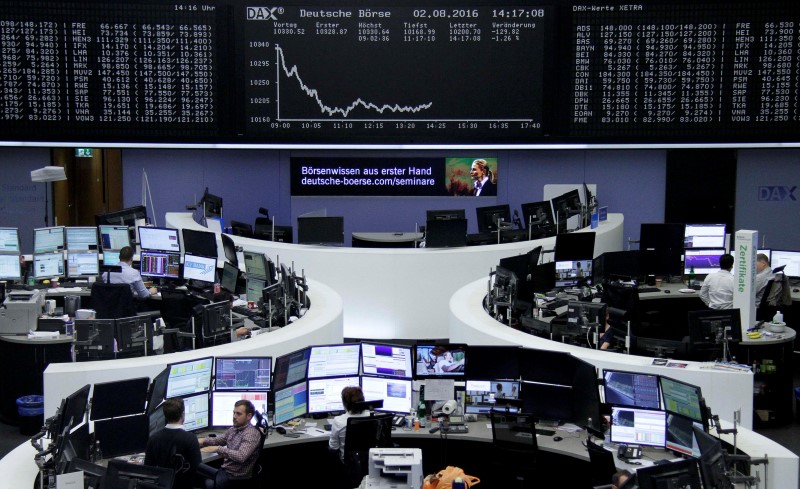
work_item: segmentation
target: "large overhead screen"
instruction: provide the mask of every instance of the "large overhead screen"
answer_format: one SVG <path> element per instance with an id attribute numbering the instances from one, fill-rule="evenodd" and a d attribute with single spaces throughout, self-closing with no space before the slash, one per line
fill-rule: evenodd
<path id="1" fill-rule="evenodd" d="M 800 15 L 797 3 L 727 1 L 719 4 L 700 4 L 686 0 L 671 2 L 492 2 L 421 2 L 407 7 L 383 0 L 338 3 L 289 0 L 272 6 L 237 0 L 207 1 L 184 5 L 165 0 L 113 3 L 88 0 L 81 2 L 4 2 L 1 7 L 5 103 L 0 109 L 0 134 L 9 141 L 194 144 L 373 144 L 382 145 L 604 143 L 792 142 L 800 126 L 796 78 L 800 62 L 795 55 L 794 29 Z"/>

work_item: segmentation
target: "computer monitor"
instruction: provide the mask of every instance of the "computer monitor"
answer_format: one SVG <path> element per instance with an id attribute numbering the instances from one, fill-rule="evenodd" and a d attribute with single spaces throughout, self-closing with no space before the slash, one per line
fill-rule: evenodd
<path id="1" fill-rule="evenodd" d="M 603 370 L 605 402 L 611 405 L 652 409 L 661 409 L 661 397 L 657 375 L 611 370 Z"/>
<path id="2" fill-rule="evenodd" d="M 498 229 L 498 221 L 509 223 L 511 223 L 511 215 L 510 206 L 507 204 L 500 205 L 481 207 L 476 208 L 477 223 L 479 232 L 483 233 L 497 231 Z"/>
<path id="3" fill-rule="evenodd" d="M 39 253 L 33 255 L 33 271 L 35 279 L 41 279 L 57 277 L 63 277 L 65 273 L 64 264 L 63 252 L 59 251 L 52 253 Z"/>
<path id="4" fill-rule="evenodd" d="M 309 357 L 308 368 L 308 379 L 340 376 L 353 376 L 359 374 L 360 356 L 360 344 L 340 344 L 337 345 L 312 346 Z"/>
<path id="5" fill-rule="evenodd" d="M 314 414 L 338 412 L 344 411 L 341 395 L 343 388 L 351 386 L 360 386 L 360 378 L 357 376 L 322 378 L 308 380 L 308 409 L 309 413 Z"/>
<path id="6" fill-rule="evenodd" d="M 220 284 L 223 289 L 231 293 L 236 293 L 239 274 L 239 269 L 235 266 L 226 261 L 223 264 L 223 268 L 220 281 Z"/>
<path id="7" fill-rule="evenodd" d="M 470 347 L 470 360 L 466 374 L 468 379 L 498 379 L 505 380 L 518 379 L 520 376 L 519 361 L 518 356 L 520 348 L 517 346 L 489 346 L 475 345 Z"/>
<path id="8" fill-rule="evenodd" d="M 80 278 L 93 276 L 97 276 L 99 272 L 99 254 L 96 250 L 92 251 L 70 251 L 67 252 L 67 263 L 66 274 L 68 278 Z"/>
<path id="9" fill-rule="evenodd" d="M 555 287 L 571 287 L 579 285 L 591 285 L 593 281 L 592 273 L 593 260 L 589 259 L 585 260 L 579 260 L 555 261 Z"/>
<path id="10" fill-rule="evenodd" d="M 107 467 L 106 473 L 104 478 L 103 487 L 116 488 L 131 488 L 146 487 L 149 489 L 171 489 L 174 479 L 174 470 L 144 465 L 130 463 L 120 460 L 110 460 Z"/>
<path id="11" fill-rule="evenodd" d="M 64 226 L 58 226 L 56 227 L 50 227 L 34 229 L 34 253 L 42 253 L 58 251 L 62 251 L 65 249 L 64 232 Z"/>
<path id="12" fill-rule="evenodd" d="M 234 220 L 230 221 L 231 234 L 237 236 L 253 238 L 253 230 L 251 224 Z"/>
<path id="13" fill-rule="evenodd" d="M 139 205 L 103 214 L 99 214 L 95 216 L 97 226 L 106 224 L 115 225 L 124 225 L 128 227 L 132 227 L 136 225 L 137 221 L 142 222 L 147 221 L 146 206 Z"/>
<path id="14" fill-rule="evenodd" d="M 139 246 L 143 250 L 169 252 L 176 253 L 180 253 L 181 249 L 180 244 L 179 233 L 177 229 L 168 228 L 150 227 L 142 226 L 138 228 L 139 236 Z"/>
<path id="15" fill-rule="evenodd" d="M 306 380 L 309 357 L 310 357 L 310 348 L 305 348 L 276 358 L 274 367 L 273 390 L 283 389 L 285 386 L 294 384 Z"/>
<path id="16" fill-rule="evenodd" d="M 572 386 L 547 384 L 536 382 L 523 381 L 520 386 L 520 397 L 523 405 L 522 412 L 530 414 L 541 420 L 562 422 L 573 421 L 575 417 L 573 406 L 573 391 Z M 580 423 L 586 423 L 584 418 Z"/>
<path id="17" fill-rule="evenodd" d="M 605 328 L 606 311 L 608 309 L 604 303 L 596 302 L 569 301 L 567 312 L 567 320 L 568 324 L 581 328 L 598 327 L 603 331 Z"/>
<path id="18" fill-rule="evenodd" d="M 640 228 L 639 250 L 682 250 L 684 247 L 684 237 L 685 225 L 680 223 L 641 223 Z"/>
<path id="19" fill-rule="evenodd" d="M 390 377 L 405 378 L 411 378 L 413 374 L 412 363 L 413 365 L 412 350 L 410 346 L 403 346 L 386 344 L 370 343 L 361 343 L 361 373 L 368 375 L 378 375 Z"/>
<path id="20" fill-rule="evenodd" d="M 444 220 L 431 220 L 426 222 L 425 243 L 425 248 L 437 248 L 460 247 L 466 246 L 467 242 L 467 219 L 446 219 Z"/>
<path id="21" fill-rule="evenodd" d="M 147 414 L 149 415 L 153 413 L 163 401 L 166 397 L 167 383 L 170 372 L 170 367 L 165 367 L 157 376 L 153 378 L 149 387 L 147 397 Z"/>
<path id="22" fill-rule="evenodd" d="M 545 293 L 554 289 L 556 285 L 556 262 L 551 262 L 553 261 L 537 265 L 533 271 L 532 277 L 533 281 L 533 291 L 536 293 Z"/>
<path id="23" fill-rule="evenodd" d="M 361 380 L 361 385 L 364 395 L 365 401 L 383 400 L 383 406 L 375 409 L 378 411 L 391 412 L 399 414 L 406 414 L 411 411 L 412 399 L 412 381 L 408 379 L 363 376 Z"/>
<path id="24" fill-rule="evenodd" d="M 772 255 L 771 266 L 773 269 L 784 265 L 784 275 L 791 277 L 800 277 L 800 251 L 772 250 Z"/>
<path id="25" fill-rule="evenodd" d="M 213 257 L 218 257 L 216 233 L 189 229 L 185 228 L 181 230 L 182 235 L 183 251 L 188 254 Z"/>
<path id="26" fill-rule="evenodd" d="M 98 250 L 98 244 L 97 227 L 65 227 L 66 244 L 66 248 L 71 251 L 92 250 Z"/>
<path id="27" fill-rule="evenodd" d="M 22 275 L 21 270 L 20 255 L 16 254 L 0 254 L 0 280 L 12 280 L 17 281 L 21 280 Z"/>
<path id="28" fill-rule="evenodd" d="M 180 257 L 180 253 L 170 253 L 159 251 L 142 251 L 140 254 L 140 272 L 141 276 L 174 279 L 179 279 L 181 274 Z"/>
<path id="29" fill-rule="evenodd" d="M 63 434 L 68 433 L 79 426 L 85 421 L 87 412 L 91 385 L 87 384 L 66 397 L 62 402 L 55 429 L 55 434 Z"/>
<path id="30" fill-rule="evenodd" d="M 269 235 L 267 239 L 275 242 L 292 243 L 293 241 L 293 230 L 291 226 L 282 226 L 274 225 L 271 229 Z"/>
<path id="31" fill-rule="evenodd" d="M 7 253 L 20 255 L 20 244 L 18 228 L 6 227 L 0 227 L 0 253 L 4 254 Z"/>
<path id="32" fill-rule="evenodd" d="M 130 246 L 130 239 L 129 228 L 126 226 L 104 225 L 99 225 L 98 228 L 101 246 L 104 252 L 108 250 L 119 250 L 126 246 Z"/>
<path id="33" fill-rule="evenodd" d="M 176 397 L 196 394 L 209 391 L 211 386 L 213 363 L 213 357 L 202 358 L 181 362 L 172 363 L 168 365 L 169 371 L 167 382 L 166 398 Z"/>
<path id="34" fill-rule="evenodd" d="M 143 355 L 147 352 L 152 352 L 152 319 L 147 316 L 132 316 L 124 318 L 117 318 L 115 321 L 115 337 L 118 354 L 130 354 L 133 356 L 138 356 Z"/>
<path id="35" fill-rule="evenodd" d="M 344 245 L 344 217 L 302 217 L 297 219 L 298 231 L 298 244 Z"/>
<path id="36" fill-rule="evenodd" d="M 243 391 L 228 390 L 224 391 L 214 391 L 211 395 L 211 426 L 218 428 L 227 428 L 233 425 L 233 412 L 235 407 L 235 403 L 240 400 L 248 400 L 254 405 L 255 409 L 266 416 L 268 403 L 268 391 L 264 390 L 256 391 Z M 255 426 L 257 422 L 257 418 L 254 415 L 250 423 Z"/>
<path id="37" fill-rule="evenodd" d="M 272 357 L 264 356 L 243 357 L 215 357 L 215 390 L 253 390 L 266 391 L 270 389 L 272 369 Z"/>
<path id="38" fill-rule="evenodd" d="M 95 441 L 101 445 L 103 458 L 110 458 L 142 452 L 146 449 L 149 431 L 149 417 L 145 414 L 135 415 L 94 421 L 93 430 Z M 109 486 L 113 487 L 128 487 L 126 486 Z"/>
<path id="39" fill-rule="evenodd" d="M 202 310 L 200 316 L 202 323 L 202 333 L 205 338 L 215 338 L 215 341 L 226 342 L 230 342 L 230 336 L 225 335 L 231 331 L 232 326 L 231 309 L 231 302 L 226 300 L 214 303 L 202 305 Z"/>
<path id="40" fill-rule="evenodd" d="M 702 424 L 680 415 L 674 414 L 668 414 L 667 419 L 667 431 L 666 448 L 682 455 L 690 456 L 696 458 L 700 457 L 700 450 L 696 438 L 694 434 L 693 427 L 703 430 Z"/>
<path id="41" fill-rule="evenodd" d="M 594 283 L 602 283 L 607 280 L 612 280 L 619 279 L 627 281 L 638 279 L 642 275 L 640 269 L 640 251 L 636 250 L 631 250 L 627 251 L 606 252 L 593 259 L 593 279 Z"/>
<path id="42" fill-rule="evenodd" d="M 300 383 L 279 389 L 275 391 L 275 406 L 274 425 L 282 424 L 293 419 L 304 416 L 308 413 L 308 394 L 306 381 Z"/>
<path id="43" fill-rule="evenodd" d="M 552 209 L 550 201 L 542 201 L 521 204 L 521 207 L 525 229 L 529 228 L 541 230 L 545 232 L 537 237 L 546 237 L 555 234 L 555 221 L 553 217 Z"/>
<path id="44" fill-rule="evenodd" d="M 183 397 L 185 411 L 184 428 L 188 431 L 193 431 L 208 428 L 210 425 L 210 415 L 209 392 L 203 392 Z"/>
<path id="45" fill-rule="evenodd" d="M 463 378 L 465 374 L 467 362 L 467 349 L 466 345 L 460 344 L 417 344 L 415 347 L 415 378 L 431 378 L 450 377 Z"/>
<path id="46" fill-rule="evenodd" d="M 222 218 L 222 211 L 223 201 L 222 197 L 209 193 L 207 186 L 201 201 L 202 205 L 203 203 L 204 215 L 205 217 Z"/>
<path id="47" fill-rule="evenodd" d="M 689 418 L 705 426 L 706 422 L 705 408 L 700 387 L 689 384 L 664 376 L 659 376 L 660 386 L 663 398 L 663 409 L 668 413 L 681 415 Z"/>
<path id="48" fill-rule="evenodd" d="M 632 445 L 642 445 L 660 447 L 664 448 L 666 441 L 666 415 L 665 411 L 613 406 L 611 410 L 611 418 L 610 441 L 617 444 Z"/>
<path id="49" fill-rule="evenodd" d="M 702 489 L 697 461 L 693 459 L 679 460 L 640 468 L 636 471 L 636 478 L 639 489 L 667 489 L 671 488 L 692 489 Z"/>
<path id="50" fill-rule="evenodd" d="M 731 485 L 727 476 L 725 457 L 725 451 L 720 440 L 707 433 L 702 428 L 692 427 L 697 441 L 700 453 L 699 463 L 704 489 L 728 489 Z"/>
<path id="51" fill-rule="evenodd" d="M 90 417 L 90 421 L 140 414 L 145 412 L 148 389 L 150 382 L 148 376 L 130 379 L 100 383 L 95 383 L 93 388 Z"/>
<path id="52" fill-rule="evenodd" d="M 120 259 L 119 260 L 120 254 L 120 250 L 103 250 L 103 256 L 102 260 L 104 266 L 115 266 L 119 265 Z"/>
<path id="53" fill-rule="evenodd" d="M 111 319 L 75 319 L 75 327 L 76 343 L 75 348 L 78 358 L 83 360 L 106 359 L 114 358 L 115 354 L 115 320 Z"/>
<path id="54" fill-rule="evenodd" d="M 257 303 L 262 297 L 262 292 L 267 285 L 266 281 L 264 280 L 253 278 L 248 278 L 246 282 L 246 296 L 247 300 Z"/>
<path id="55" fill-rule="evenodd" d="M 212 284 L 216 282 L 216 268 L 217 260 L 216 256 L 201 256 L 187 253 L 184 255 L 183 274 L 183 279 L 190 280 Z"/>
<path id="56" fill-rule="evenodd" d="M 243 251 L 245 271 L 248 279 L 254 278 L 271 283 L 273 283 L 275 279 L 275 273 L 274 264 L 262 253 L 247 251 Z"/>
<path id="57" fill-rule="evenodd" d="M 448 220 L 459 219 L 466 219 L 466 214 L 465 209 L 452 209 L 448 210 L 426 210 L 426 221 Z"/>
<path id="58" fill-rule="evenodd" d="M 684 257 L 684 274 L 689 274 L 693 269 L 696 274 L 704 275 L 716 272 L 720 269 L 720 259 L 721 255 L 725 254 L 725 250 L 722 248 L 718 249 L 686 249 Z"/>
<path id="59" fill-rule="evenodd" d="M 659 276 L 680 276 L 683 272 L 683 257 L 684 251 L 680 249 L 658 249 L 654 250 L 643 250 L 639 252 L 640 263 L 639 266 L 641 276 L 645 277 L 650 275 Z"/>
<path id="60" fill-rule="evenodd" d="M 580 215 L 582 207 L 579 190 L 577 188 L 551 199 L 551 202 L 554 215 L 559 222 L 565 222 L 568 218 L 576 215 Z M 558 232 L 562 232 L 561 228 Z"/>
<path id="61" fill-rule="evenodd" d="M 724 248 L 726 236 L 726 224 L 686 224 L 684 232 L 684 249 L 707 248 Z"/>
<path id="62" fill-rule="evenodd" d="M 594 257 L 595 240 L 596 236 L 595 232 L 577 232 L 575 233 L 563 233 L 556 236 L 554 259 L 556 262 L 563 261 L 570 261 L 587 260 L 591 261 Z"/>
<path id="63" fill-rule="evenodd" d="M 465 414 L 489 414 L 490 409 L 504 409 L 508 407 L 509 411 L 514 412 L 518 411 L 518 407 L 504 404 L 504 399 L 519 399 L 520 383 L 516 381 L 502 380 L 484 380 L 468 379 L 466 383 Z"/>

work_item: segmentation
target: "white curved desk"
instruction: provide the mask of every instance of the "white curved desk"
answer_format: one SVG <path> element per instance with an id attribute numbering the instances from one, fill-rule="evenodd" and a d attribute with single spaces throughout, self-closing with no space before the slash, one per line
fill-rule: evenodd
<path id="1" fill-rule="evenodd" d="M 502 258 L 525 253 L 540 245 L 545 250 L 554 250 L 556 237 L 513 243 L 457 248 L 421 249 L 339 248 L 281 243 L 231 236 L 235 243 L 247 250 L 266 253 L 273 261 L 289 264 L 293 263 L 309 277 L 327 284 L 341 294 L 345 309 L 345 337 L 381 339 L 435 339 L 448 337 L 448 314 L 447 305 L 453 293 L 464 285 L 480 278 L 486 279 Z M 609 251 L 623 250 L 623 214 L 609 214 L 608 219 L 595 230 L 585 229 L 577 232 L 596 231 L 594 257 Z M 168 227 L 209 231 L 193 220 L 191 213 L 166 213 L 165 219 Z"/>

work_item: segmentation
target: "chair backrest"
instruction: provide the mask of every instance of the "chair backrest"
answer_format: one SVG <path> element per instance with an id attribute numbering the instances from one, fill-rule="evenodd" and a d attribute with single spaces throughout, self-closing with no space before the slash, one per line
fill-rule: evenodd
<path id="1" fill-rule="evenodd" d="M 114 319 L 135 316 L 136 312 L 132 291 L 129 284 L 109 284 L 102 282 L 95 282 L 91 289 L 91 299 L 92 307 L 96 312 L 96 319 Z"/>
<path id="2" fill-rule="evenodd" d="M 591 480 L 593 485 L 600 486 L 608 483 L 617 469 L 615 463 L 613 454 L 609 451 L 598 445 L 589 439 L 587 442 L 587 448 L 589 456 L 591 469 Z"/>
<path id="3" fill-rule="evenodd" d="M 493 446 L 496 448 L 521 452 L 529 452 L 533 457 L 538 449 L 536 437 L 534 416 L 524 413 L 514 413 L 497 411 L 491 410 L 490 415 L 492 428 Z"/>
<path id="4" fill-rule="evenodd" d="M 391 447 L 391 431 L 393 415 L 389 413 L 376 415 L 348 418 L 347 426 L 345 434 L 344 463 L 348 478 L 351 483 L 351 488 L 357 486 L 368 472 L 368 454 L 370 448 L 382 448 Z"/>
<path id="5" fill-rule="evenodd" d="M 188 292 L 184 290 L 172 289 L 165 288 L 161 290 L 161 297 L 160 308 L 161 316 L 169 328 L 183 328 L 192 316 L 192 311 L 195 304 L 190 300 Z"/>

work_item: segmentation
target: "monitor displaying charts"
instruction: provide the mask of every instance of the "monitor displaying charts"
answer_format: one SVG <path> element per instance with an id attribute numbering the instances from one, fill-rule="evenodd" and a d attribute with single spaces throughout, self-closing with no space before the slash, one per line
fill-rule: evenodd
<path id="1" fill-rule="evenodd" d="M 140 255 L 140 272 L 141 276 L 178 279 L 180 277 L 180 254 L 157 251 L 142 251 Z"/>
<path id="2" fill-rule="evenodd" d="M 351 376 L 359 374 L 360 344 L 342 344 L 340 345 L 312 346 L 308 364 L 308 378 L 318 378 L 340 376 Z"/>
<path id="3" fill-rule="evenodd" d="M 213 361 L 212 356 L 183 362 L 175 363 L 169 365 L 169 375 L 167 381 L 166 397 L 168 398 L 189 395 L 209 391 L 211 384 Z"/>
<path id="4" fill-rule="evenodd" d="M 81 250 L 97 250 L 98 246 L 97 227 L 65 227 L 66 239 L 66 246 L 68 250 L 78 251 Z"/>
<path id="5" fill-rule="evenodd" d="M 19 254 L 20 252 L 20 245 L 18 228 L 0 227 L 0 253 Z"/>
<path id="6" fill-rule="evenodd" d="M 684 268 L 684 274 L 690 274 L 692 269 L 697 274 L 708 274 L 716 272 L 720 269 L 720 258 L 725 252 L 724 248 L 719 248 L 715 249 L 688 249 L 685 251 Z"/>
<path id="7" fill-rule="evenodd" d="M 412 365 L 413 363 L 411 347 L 403 346 L 368 343 L 361 343 L 362 361 L 362 373 L 368 375 L 377 375 L 404 378 L 411 378 L 413 374 Z"/>
<path id="8" fill-rule="evenodd" d="M 178 229 L 150 227 L 139 227 L 139 243 L 142 250 L 152 250 L 177 253 L 181 252 Z"/>
<path id="9" fill-rule="evenodd" d="M 184 398 L 185 417 L 183 425 L 185 430 L 190 431 L 198 430 L 210 427 L 210 417 L 209 394 L 206 392 L 190 396 Z"/>
<path id="10" fill-rule="evenodd" d="M 8 254 L 0 254 L 0 279 L 5 280 L 21 280 L 21 272 L 20 255 Z"/>
<path id="11" fill-rule="evenodd" d="M 235 407 L 235 403 L 240 400 L 249 400 L 254 406 L 256 410 L 263 414 L 267 413 L 268 391 L 212 391 L 211 414 L 211 426 L 221 428 L 226 428 L 232 426 L 233 422 L 233 411 Z M 251 424 L 256 425 L 257 419 L 254 415 L 251 420 Z"/>
<path id="12" fill-rule="evenodd" d="M 308 399 L 307 384 L 304 382 L 275 391 L 275 405 L 274 424 L 282 424 L 295 418 L 303 416 L 308 413 Z"/>
<path id="13" fill-rule="evenodd" d="M 54 253 L 41 253 L 33 255 L 33 271 L 35 279 L 40 279 L 64 276 L 64 262 L 63 253 L 59 251 Z"/>
<path id="14" fill-rule="evenodd" d="M 381 377 L 370 377 L 364 376 L 361 380 L 361 384 L 365 400 L 369 401 L 381 399 L 384 401 L 383 407 L 376 410 L 381 411 L 392 412 L 400 414 L 406 414 L 410 412 L 412 400 L 412 381 L 409 379 L 387 378 Z"/>
<path id="15" fill-rule="evenodd" d="M 67 277 L 71 278 L 95 276 L 99 274 L 99 255 L 96 250 L 92 251 L 87 250 L 83 251 L 70 251 L 67 252 Z"/>
<path id="16" fill-rule="evenodd" d="M 58 227 L 38 228 L 34 230 L 34 253 L 43 253 L 64 250 L 64 229 L 63 225 Z"/>
<path id="17" fill-rule="evenodd" d="M 270 390 L 272 357 L 215 357 L 215 390 Z"/>
<path id="18" fill-rule="evenodd" d="M 725 248 L 726 228 L 725 224 L 686 224 L 684 234 L 684 249 L 703 248 Z"/>
<path id="19" fill-rule="evenodd" d="M 659 380 L 657 375 L 618 371 L 604 370 L 604 387 L 605 403 L 613 405 L 655 409 L 660 409 L 661 399 L 659 384 Z"/>
<path id="20" fill-rule="evenodd" d="M 628 445 L 642 445 L 664 447 L 666 442 L 666 413 L 662 411 L 620 407 L 614 406 L 612 410 L 611 419 L 611 434 L 610 439 L 612 443 Z"/>
<path id="21" fill-rule="evenodd" d="M 344 411 L 341 394 L 344 388 L 350 386 L 360 386 L 360 378 L 357 376 L 345 377 L 314 379 L 308 379 L 308 407 L 309 413 L 326 413 Z"/>
<path id="22" fill-rule="evenodd" d="M 98 227 L 100 243 L 103 250 L 119 250 L 126 246 L 130 246 L 130 239 L 129 228 L 126 226 L 100 225 Z"/>

